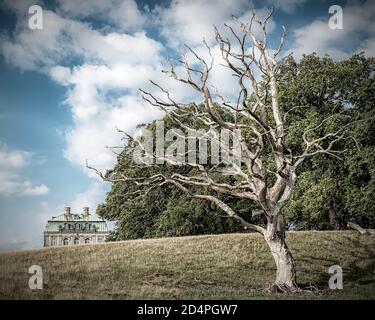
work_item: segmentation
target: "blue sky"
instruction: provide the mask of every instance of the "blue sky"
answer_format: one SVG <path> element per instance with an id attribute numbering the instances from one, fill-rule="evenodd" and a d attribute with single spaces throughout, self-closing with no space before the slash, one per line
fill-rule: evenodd
<path id="1" fill-rule="evenodd" d="M 225 0 L 159 1 L 110 0 L 11 1 L 2 0 L 0 4 L 0 235 L 0 250 L 37 247 L 42 245 L 42 233 L 47 219 L 62 212 L 63 206 L 71 206 L 73 211 L 80 212 L 83 206 L 90 206 L 91 211 L 95 211 L 97 204 L 102 202 L 109 187 L 85 168 L 85 159 L 101 170 L 111 167 L 116 159 L 104 146 L 118 145 L 120 137 L 115 131 L 115 125 L 132 133 L 137 125 L 161 117 L 160 113 L 144 103 L 139 97 L 138 88 L 149 88 L 148 79 L 155 79 L 171 90 L 176 98 L 185 101 L 196 99 L 193 93 L 162 75 L 161 71 L 166 64 L 166 57 L 176 57 L 184 50 L 182 44 L 186 43 L 203 53 L 202 36 L 206 38 L 216 53 L 212 25 L 222 26 L 224 22 L 231 21 L 231 13 L 245 20 L 249 9 L 255 6 L 261 16 L 273 3 L 276 9 L 269 28 L 271 39 L 275 44 L 283 24 L 288 31 L 285 53 L 293 51 L 297 60 L 304 53 L 316 52 L 320 55 L 329 54 L 335 59 L 345 59 L 355 52 L 364 51 L 367 56 L 375 56 L 375 26 L 372 20 L 375 15 L 374 1 L 325 1 L 289 0 L 271 1 Z M 215 68 L 211 80 L 222 92 L 230 97 L 235 87 L 233 80 L 218 64 Z M 43 9 L 43 30 L 31 30 L 28 26 L 28 8 L 37 2 Z M 339 4 L 343 9 L 343 30 L 328 29 L 328 7 Z"/>

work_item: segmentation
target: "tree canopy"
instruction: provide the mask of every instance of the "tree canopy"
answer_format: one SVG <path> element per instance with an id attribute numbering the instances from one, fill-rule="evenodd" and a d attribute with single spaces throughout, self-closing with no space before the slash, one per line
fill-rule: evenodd
<path id="1" fill-rule="evenodd" d="M 348 120 L 343 116 L 343 111 L 350 112 L 357 121 L 350 124 L 350 138 L 340 142 L 346 151 L 337 158 L 318 155 L 305 161 L 299 169 L 299 179 L 291 199 L 284 209 L 288 226 L 292 228 L 307 230 L 340 229 L 345 228 L 348 221 L 354 221 L 365 227 L 375 227 L 375 200 L 373 196 L 375 189 L 375 105 L 374 58 L 367 58 L 362 54 L 355 55 L 344 61 L 334 61 L 329 56 L 321 57 L 314 54 L 304 56 L 299 62 L 290 56 L 283 62 L 278 81 L 280 99 L 292 128 L 287 133 L 287 140 L 290 147 L 301 151 L 303 147 L 299 139 L 307 123 L 321 124 L 320 134 L 324 134 L 348 124 Z M 117 240 L 141 238 L 233 232 L 244 231 L 243 227 L 236 221 L 230 219 L 221 213 L 216 206 L 209 202 L 202 202 L 167 184 L 154 188 L 145 194 L 138 194 L 136 185 L 129 183 L 114 182 L 105 202 L 98 207 L 97 213 L 106 219 L 116 221 L 116 228 L 113 238 Z M 118 157 L 118 162 L 112 171 L 124 173 L 128 176 L 153 175 L 157 169 L 136 166 L 131 155 L 124 150 Z M 226 199 L 239 215 L 248 221 L 256 223 L 262 222 L 262 217 L 258 214 L 260 207 L 254 204 L 226 196 Z M 187 168 L 176 168 L 164 163 L 162 171 L 186 173 Z M 173 127 L 171 120 L 166 116 L 164 120 L 167 129 Z M 155 130 L 155 122 L 146 126 L 149 130 Z M 232 179 L 228 176 L 221 179 Z M 192 123 L 187 117 L 186 121 Z"/>

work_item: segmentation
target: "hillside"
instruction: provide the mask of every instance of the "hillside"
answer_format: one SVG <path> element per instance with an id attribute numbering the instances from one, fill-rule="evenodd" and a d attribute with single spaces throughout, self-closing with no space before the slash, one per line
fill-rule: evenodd
<path id="1" fill-rule="evenodd" d="M 314 284 L 320 288 L 319 292 L 285 295 L 276 294 L 272 295 L 265 294 L 264 288 L 272 282 L 275 272 L 273 260 L 262 238 L 256 234 L 236 234 L 127 241 L 94 245 L 40 249 L 5 253 L 0 253 L 0 299 L 36 298 L 55 299 L 162 299 L 166 298 L 177 299 L 228 299 L 309 298 L 313 299 L 360 298 L 375 299 L 375 236 L 361 236 L 354 232 L 292 232 L 288 234 L 287 239 L 297 262 L 299 283 Z M 328 267 L 337 264 L 343 267 L 344 273 L 344 290 L 328 290 Z M 44 289 L 31 291 L 28 287 L 28 268 L 35 264 L 42 266 L 44 274 Z"/>

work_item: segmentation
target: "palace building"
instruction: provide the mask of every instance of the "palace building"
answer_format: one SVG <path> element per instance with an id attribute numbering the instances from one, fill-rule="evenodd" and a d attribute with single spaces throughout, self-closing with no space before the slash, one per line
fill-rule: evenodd
<path id="1" fill-rule="evenodd" d="M 48 220 L 44 233 L 44 247 L 57 246 L 87 244 L 99 243 L 104 242 L 109 235 L 109 231 L 107 227 L 106 221 L 95 214 L 91 215 L 88 207 L 84 207 L 82 215 L 71 213 L 70 207 L 65 207 L 64 213 Z"/>

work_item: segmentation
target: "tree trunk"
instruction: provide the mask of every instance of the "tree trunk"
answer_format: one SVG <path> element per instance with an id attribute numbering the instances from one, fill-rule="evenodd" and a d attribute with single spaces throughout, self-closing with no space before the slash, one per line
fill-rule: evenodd
<path id="1" fill-rule="evenodd" d="M 330 199 L 329 204 L 329 218 L 331 227 L 335 230 L 340 230 L 342 229 L 341 224 L 337 216 L 337 207 L 335 197 L 334 195 L 331 195 L 332 198 Z"/>
<path id="2" fill-rule="evenodd" d="M 296 275 L 296 271 L 294 259 L 285 241 L 285 230 L 282 232 L 278 231 L 279 227 L 272 224 L 267 224 L 267 230 L 265 235 L 265 239 L 270 249 L 276 265 L 277 271 L 276 275 L 276 279 L 274 283 L 269 290 L 272 292 L 290 292 L 299 290 L 297 283 Z"/>

